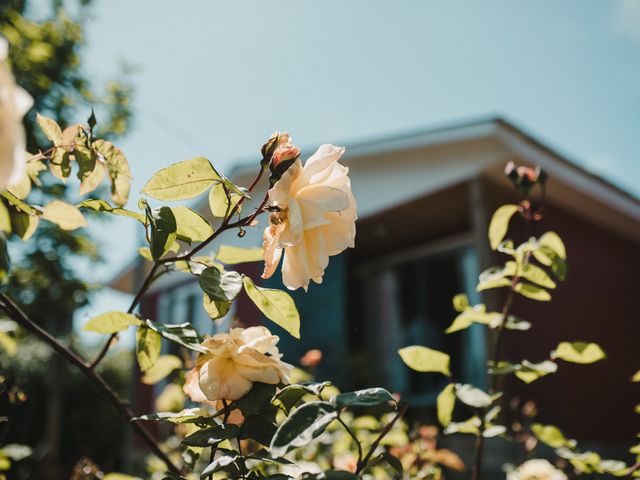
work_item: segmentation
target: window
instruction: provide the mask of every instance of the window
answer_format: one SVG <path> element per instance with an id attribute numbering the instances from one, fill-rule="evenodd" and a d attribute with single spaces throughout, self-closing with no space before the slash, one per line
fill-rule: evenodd
<path id="1" fill-rule="evenodd" d="M 441 375 L 415 372 L 407 368 L 398 357 L 397 350 L 404 346 L 417 344 L 443 351 L 452 355 L 451 371 L 457 380 L 474 384 L 482 387 L 484 383 L 485 340 L 483 328 L 477 325 L 465 331 L 445 335 L 444 330 L 450 325 L 457 313 L 453 309 L 451 299 L 457 293 L 466 292 L 472 302 L 477 299 L 474 289 L 477 272 L 477 262 L 475 253 L 468 241 L 454 241 L 433 245 L 378 260 L 373 264 L 364 266 L 359 276 L 363 317 L 359 325 L 365 332 L 365 349 L 383 368 L 382 374 L 388 387 L 410 397 L 412 401 L 431 405 L 446 381 Z"/>

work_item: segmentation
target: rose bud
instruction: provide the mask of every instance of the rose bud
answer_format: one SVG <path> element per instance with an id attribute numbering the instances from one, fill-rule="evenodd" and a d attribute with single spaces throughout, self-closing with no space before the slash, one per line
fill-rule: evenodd
<path id="1" fill-rule="evenodd" d="M 284 145 L 289 144 L 291 140 L 289 135 L 285 132 L 274 132 L 269 138 L 265 144 L 261 147 L 262 159 L 261 164 L 266 165 L 270 162 L 273 155 L 275 151 L 280 145 Z"/>
<path id="2" fill-rule="evenodd" d="M 318 366 L 321 363 L 323 356 L 322 352 L 318 349 L 313 349 L 306 352 L 304 356 L 300 359 L 300 363 L 303 367 L 314 368 Z"/>
<path id="3" fill-rule="evenodd" d="M 273 154 L 270 162 L 271 178 L 272 185 L 282 177 L 282 176 L 300 156 L 300 149 L 288 143 L 277 146 Z"/>

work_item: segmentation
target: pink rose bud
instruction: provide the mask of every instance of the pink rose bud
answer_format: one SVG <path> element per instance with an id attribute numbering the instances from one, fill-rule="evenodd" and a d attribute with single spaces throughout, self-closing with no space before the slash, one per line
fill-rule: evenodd
<path id="1" fill-rule="evenodd" d="M 263 158 L 261 163 L 265 165 L 269 163 L 276 149 L 281 145 L 291 144 L 291 139 L 288 133 L 284 132 L 274 132 L 269 138 L 266 143 L 262 146 L 261 151 Z"/>
<path id="2" fill-rule="evenodd" d="M 278 146 L 273 153 L 270 164 L 271 176 L 271 185 L 275 184 L 289 168 L 300 156 L 300 149 L 289 143 Z"/>

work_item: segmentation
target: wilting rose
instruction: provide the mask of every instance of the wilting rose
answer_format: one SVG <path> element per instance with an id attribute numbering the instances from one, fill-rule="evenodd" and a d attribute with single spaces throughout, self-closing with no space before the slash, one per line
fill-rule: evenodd
<path id="1" fill-rule="evenodd" d="M 356 203 L 351 191 L 347 168 L 337 162 L 346 149 L 330 145 L 322 145 L 303 167 L 298 158 L 269 192 L 270 205 L 274 210 L 270 218 L 270 224 L 264 234 L 264 251 L 265 267 L 263 278 L 273 276 L 284 250 L 284 259 L 282 268 L 283 282 L 287 288 L 294 290 L 301 287 L 306 290 L 311 279 L 320 284 L 330 256 L 336 255 L 354 245 L 355 235 Z"/>
<path id="2" fill-rule="evenodd" d="M 507 480 L 567 480 L 567 476 L 560 470 L 554 467 L 551 463 L 544 459 L 532 459 L 527 461 L 514 470 L 507 474 Z"/>
<path id="3" fill-rule="evenodd" d="M 238 400 L 250 391 L 254 382 L 270 384 L 289 383 L 288 373 L 292 367 L 283 361 L 276 345 L 279 339 L 262 326 L 246 328 L 234 328 L 228 333 L 218 334 L 204 341 L 202 345 L 208 352 L 200 355 L 193 370 L 187 374 L 184 390 L 194 402 L 214 402 L 218 400 Z"/>
<path id="4" fill-rule="evenodd" d="M 0 37 L 0 191 L 21 181 L 25 174 L 26 161 L 25 157 L 26 139 L 22 119 L 33 103 L 31 96 L 23 89 L 16 85 L 13 75 L 7 64 L 8 50 L 8 44 L 6 40 Z"/>

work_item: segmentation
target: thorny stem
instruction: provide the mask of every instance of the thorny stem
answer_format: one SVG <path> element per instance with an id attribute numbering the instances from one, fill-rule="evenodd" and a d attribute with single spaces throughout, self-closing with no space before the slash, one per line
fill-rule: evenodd
<path id="1" fill-rule="evenodd" d="M 94 371 L 92 367 L 76 354 L 28 317 L 12 300 L 0 292 L 0 308 L 12 319 L 41 338 L 68 361 L 76 366 L 89 380 L 93 382 L 110 401 L 120 415 L 145 442 L 149 447 L 167 466 L 172 471 L 176 473 L 182 473 L 161 449 L 151 434 L 142 424 L 132 421 L 134 414 L 103 379 Z"/>
<path id="2" fill-rule="evenodd" d="M 399 408 L 396 414 L 389 424 L 388 423 L 371 445 L 369 450 L 362 461 L 358 463 L 356 471 L 356 475 L 359 475 L 362 471 L 366 469 L 373 454 L 377 448 L 382 439 L 390 432 L 394 425 L 404 414 L 408 408 L 408 404 L 404 404 L 403 406 Z"/>

